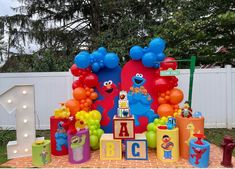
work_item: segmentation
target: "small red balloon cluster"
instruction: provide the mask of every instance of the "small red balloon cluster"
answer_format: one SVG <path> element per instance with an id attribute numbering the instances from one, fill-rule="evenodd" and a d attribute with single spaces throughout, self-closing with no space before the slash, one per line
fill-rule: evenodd
<path id="1" fill-rule="evenodd" d="M 98 78 L 96 74 L 92 73 L 91 69 L 90 68 L 82 69 L 78 68 L 74 63 L 70 69 L 72 74 L 76 77 L 78 77 L 78 79 L 74 81 L 72 85 L 73 91 L 73 99 L 68 100 L 65 104 L 66 107 L 69 108 L 71 114 L 69 115 L 73 116 L 79 111 L 83 110 L 87 112 L 91 110 L 93 101 L 98 98 L 98 94 L 94 91 L 94 87 L 96 87 L 98 83 Z"/>
<path id="2" fill-rule="evenodd" d="M 96 87 L 96 86 L 98 83 L 98 78 L 96 74 L 92 73 L 90 66 L 89 68 L 82 69 L 77 67 L 76 64 L 73 64 L 70 69 L 72 74 L 76 77 L 79 77 L 78 80 L 74 81 L 72 85 L 72 88 L 75 89 L 79 87 L 87 87 L 92 88 Z"/>
<path id="3" fill-rule="evenodd" d="M 182 90 L 176 88 L 178 85 L 178 80 L 176 76 L 161 76 L 159 72 L 164 71 L 170 69 L 174 70 L 177 69 L 178 64 L 177 63 L 175 59 L 175 58 L 170 57 L 166 57 L 161 63 L 159 68 L 155 72 L 155 78 L 156 76 L 155 83 L 155 89 L 158 96 L 158 103 L 159 103 L 158 107 L 157 112 L 160 117 L 167 116 L 173 116 L 175 112 L 176 113 L 177 113 L 179 109 L 179 105 L 178 104 L 183 100 L 184 96 Z"/>

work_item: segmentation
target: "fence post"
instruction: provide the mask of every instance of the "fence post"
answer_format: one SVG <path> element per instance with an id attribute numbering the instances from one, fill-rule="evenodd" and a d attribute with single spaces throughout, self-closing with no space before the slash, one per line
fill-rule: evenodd
<path id="1" fill-rule="evenodd" d="M 226 116 L 227 118 L 226 123 L 227 123 L 226 125 L 228 129 L 232 129 L 232 119 L 233 121 L 232 114 L 232 69 L 231 65 L 227 65 L 225 66 L 226 70 Z"/>

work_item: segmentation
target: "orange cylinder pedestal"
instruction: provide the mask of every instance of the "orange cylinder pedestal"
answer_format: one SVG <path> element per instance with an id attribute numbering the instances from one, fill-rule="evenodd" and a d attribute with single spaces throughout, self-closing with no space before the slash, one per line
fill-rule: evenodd
<path id="1" fill-rule="evenodd" d="M 200 118 L 186 118 L 180 116 L 176 117 L 176 122 L 177 126 L 179 129 L 179 135 L 180 155 L 182 158 L 189 159 L 189 144 L 191 139 L 194 138 L 196 138 L 192 135 L 196 133 L 200 133 L 204 134 L 204 117 Z"/>

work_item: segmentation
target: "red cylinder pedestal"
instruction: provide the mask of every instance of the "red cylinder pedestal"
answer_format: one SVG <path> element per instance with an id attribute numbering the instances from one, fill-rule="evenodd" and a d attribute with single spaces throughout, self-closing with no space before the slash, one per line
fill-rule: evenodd
<path id="1" fill-rule="evenodd" d="M 67 133 L 65 129 L 62 126 L 63 123 L 66 122 L 66 119 L 58 119 L 53 116 L 51 116 L 50 119 L 50 130 L 51 148 L 51 153 L 56 156 L 68 155 L 68 148 Z"/>

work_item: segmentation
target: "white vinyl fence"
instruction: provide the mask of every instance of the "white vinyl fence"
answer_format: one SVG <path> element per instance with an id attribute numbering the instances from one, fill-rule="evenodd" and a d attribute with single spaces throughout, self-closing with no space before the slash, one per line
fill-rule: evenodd
<path id="1" fill-rule="evenodd" d="M 226 68 L 212 69 L 196 69 L 194 76 L 193 94 L 192 107 L 194 111 L 201 111 L 205 117 L 205 124 L 207 128 L 235 128 L 235 69 L 230 66 L 226 66 Z M 71 85 L 73 81 L 73 78 L 70 72 L 49 72 L 45 73 L 0 73 L 0 95 L 4 92 L 15 85 L 30 84 L 35 86 L 35 108 L 37 119 L 37 129 L 49 129 L 49 119 L 55 109 L 59 107 L 59 103 L 67 100 L 72 97 L 72 92 Z M 6 112 L 0 104 L 0 127 L 7 128 L 15 127 L 15 113 L 10 114 Z M 179 80 L 179 86 L 184 92 L 186 101 L 188 96 L 189 76 L 189 70 L 181 69 L 181 74 L 178 76 Z"/>

